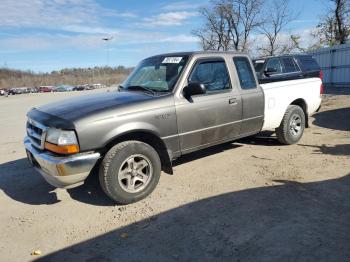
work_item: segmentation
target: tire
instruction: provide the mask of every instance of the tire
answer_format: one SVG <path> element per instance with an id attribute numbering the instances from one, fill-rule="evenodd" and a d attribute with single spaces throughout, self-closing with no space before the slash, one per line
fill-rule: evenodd
<path id="1" fill-rule="evenodd" d="M 99 173 L 99 178 L 102 189 L 110 198 L 119 204 L 129 204 L 143 199 L 153 192 L 159 181 L 161 170 L 161 162 L 158 154 L 154 148 L 145 143 L 137 141 L 126 141 L 116 145 L 109 150 L 105 156 L 100 166 Z"/>
<path id="2" fill-rule="evenodd" d="M 281 123 L 279 127 L 277 128 L 276 129 L 276 133 L 278 141 L 283 144 L 289 145 L 297 143 L 301 138 L 303 134 L 305 127 L 305 116 L 304 112 L 301 107 L 300 107 L 296 105 L 289 105 L 285 113 Z"/>

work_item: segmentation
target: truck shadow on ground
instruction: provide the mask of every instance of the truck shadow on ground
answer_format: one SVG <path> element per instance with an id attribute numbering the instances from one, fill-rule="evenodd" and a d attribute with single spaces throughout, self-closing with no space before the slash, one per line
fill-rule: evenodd
<path id="1" fill-rule="evenodd" d="M 314 148 L 314 154 L 326 154 L 340 156 L 350 156 L 350 144 L 340 144 L 333 146 L 322 145 L 322 146 L 311 145 L 299 144 L 299 146 L 308 147 Z"/>
<path id="2" fill-rule="evenodd" d="M 324 111 L 318 113 L 313 116 L 315 119 L 313 123 L 315 125 L 319 127 L 336 130 L 345 131 L 350 131 L 350 108 L 341 108 L 337 109 Z"/>
<path id="3" fill-rule="evenodd" d="M 17 160 L 8 162 L 0 165 L 0 189 L 9 197 L 16 201 L 32 205 L 51 205 L 60 202 L 56 195 L 55 188 L 51 186 L 36 172 L 32 169 L 26 159 L 24 158 Z M 256 136 L 242 139 L 233 142 L 215 146 L 183 156 L 172 163 L 174 167 L 202 158 L 221 153 L 225 151 L 232 150 L 246 144 L 252 145 L 273 146 L 282 146 L 275 137 L 272 136 L 273 132 L 264 132 Z M 66 190 L 71 198 L 82 203 L 99 206 L 113 206 L 116 204 L 106 196 L 100 187 L 98 177 L 98 171 L 96 168 L 82 186 Z M 306 145 L 301 145 L 315 147 L 315 153 L 320 153 L 338 155 L 350 155 L 350 145 L 338 145 L 333 147 Z"/>
<path id="4" fill-rule="evenodd" d="M 47 205 L 58 203 L 59 201 L 56 196 L 56 194 L 52 192 L 55 188 L 46 183 L 41 176 L 34 171 L 30 166 L 26 158 L 8 162 L 0 165 L 0 189 L 8 196 L 14 200 L 24 203 L 34 205 L 48 204 Z"/>
<path id="5" fill-rule="evenodd" d="M 235 149 L 239 147 L 241 147 L 241 145 L 234 144 L 233 142 L 229 142 L 224 144 L 214 146 L 188 154 L 184 155 L 172 162 L 173 167 L 175 167 L 179 165 L 185 164 L 192 161 L 210 156 L 221 153 L 226 151 Z"/>
<path id="6" fill-rule="evenodd" d="M 255 188 L 225 194 L 205 199 L 178 207 L 141 221 L 55 252 L 38 260 L 43 261 L 223 261 L 332 261 L 336 262 L 349 261 L 350 253 L 350 174 L 342 178 L 310 183 L 301 183 L 290 181 L 276 181 L 274 186 Z"/>
<path id="7" fill-rule="evenodd" d="M 0 165 L 0 189 L 9 197 L 16 201 L 32 205 L 51 205 L 60 202 L 55 191 L 57 189 L 50 185 L 35 171 L 31 168 L 26 158 L 24 158 L 17 160 L 8 162 Z M 275 146 L 281 144 L 274 138 L 270 138 L 271 133 L 264 133 L 261 135 L 239 140 L 234 143 L 231 142 L 215 146 L 192 153 L 183 156 L 173 162 L 174 167 L 202 158 L 221 153 L 225 151 L 232 150 L 242 146 L 241 144 L 262 145 Z M 105 195 L 100 186 L 98 176 L 98 170 L 96 167 L 86 180 L 84 185 L 74 188 L 66 190 L 71 198 L 77 201 L 92 205 L 101 206 L 113 206 L 116 204 Z"/>
<path id="8" fill-rule="evenodd" d="M 56 188 L 50 185 L 34 170 L 30 166 L 26 158 L 8 162 L 0 165 L 0 189 L 13 200 L 27 204 L 34 205 L 51 205 L 61 201 L 57 198 Z M 100 186 L 98 176 L 98 168 L 95 168 L 86 180 L 84 185 L 71 189 L 67 189 L 67 192 L 71 198 L 77 201 L 92 205 L 101 206 L 113 206 L 116 204 L 105 195 Z M 174 162 L 174 166 L 181 165 L 191 161 L 240 147 L 241 146 L 230 143 L 220 145 L 186 155 L 180 158 Z"/>
<path id="9" fill-rule="evenodd" d="M 271 131 L 263 131 L 256 135 L 248 137 L 243 138 L 236 141 L 238 143 L 250 145 L 265 146 L 285 146 L 285 145 L 280 143 L 277 139 L 275 132 Z"/>
<path id="10" fill-rule="evenodd" d="M 30 166 L 26 158 L 21 159 L 5 163 L 0 165 L 0 189 L 9 197 L 16 201 L 32 205 L 51 205 L 60 202 L 55 191 L 57 189 L 49 184 L 33 169 Z M 72 198 L 78 201 L 89 204 L 102 206 L 115 205 L 109 198 L 107 198 L 99 186 L 98 177 L 95 171 L 93 172 L 86 181 L 86 182 L 83 186 L 67 190 L 67 191 Z"/>
<path id="11" fill-rule="evenodd" d="M 55 188 L 50 185 L 34 170 L 30 166 L 26 158 L 8 162 L 0 165 L 0 189 L 9 197 L 16 201 L 32 205 L 51 205 L 60 202 L 55 191 Z M 84 185 L 75 188 L 69 189 L 67 191 L 71 198 L 77 201 L 98 206 L 113 206 L 116 204 L 105 195 L 100 186 L 98 176 L 98 170 L 96 167 L 86 180 Z M 232 144 L 223 144 L 204 150 L 189 154 L 174 162 L 174 166 L 184 164 L 191 161 L 211 155 L 220 153 L 224 151 L 233 149 L 240 146 Z"/>

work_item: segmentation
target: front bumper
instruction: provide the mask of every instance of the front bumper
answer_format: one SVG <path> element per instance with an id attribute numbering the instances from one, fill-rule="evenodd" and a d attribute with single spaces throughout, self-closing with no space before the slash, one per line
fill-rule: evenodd
<path id="1" fill-rule="evenodd" d="M 40 151 L 33 147 L 28 138 L 24 138 L 24 143 L 27 153 L 29 160 L 33 166 L 44 178 L 48 183 L 56 187 L 63 188 L 70 188 L 78 186 L 84 183 L 84 181 L 90 173 L 92 169 L 95 165 L 97 161 L 101 156 L 100 154 L 94 152 L 77 154 L 69 156 L 58 156 L 51 153 L 47 152 Z"/>

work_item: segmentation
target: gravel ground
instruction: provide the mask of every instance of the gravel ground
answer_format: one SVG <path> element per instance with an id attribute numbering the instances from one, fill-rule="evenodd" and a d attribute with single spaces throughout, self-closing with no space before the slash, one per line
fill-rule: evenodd
<path id="1" fill-rule="evenodd" d="M 32 94 L 0 98 L 0 261 L 25 261 L 37 259 L 47 261 L 188 261 L 349 261 L 350 255 L 350 133 L 350 95 L 326 95 L 321 111 L 310 120 L 311 126 L 297 145 L 281 146 L 272 135 L 266 134 L 215 147 L 185 156 L 174 163 L 174 175 L 163 174 L 159 184 L 154 193 L 146 199 L 128 206 L 115 206 L 100 190 L 96 176 L 90 176 L 84 186 L 68 190 L 56 189 L 47 184 L 41 177 L 30 168 L 26 160 L 22 142 L 25 132 L 25 114 L 31 107 L 75 95 L 80 95 L 85 92 L 53 94 Z M 41 255 L 30 255 L 34 250 L 41 250 Z M 90 92 L 105 92 L 105 90 L 87 91 Z"/>

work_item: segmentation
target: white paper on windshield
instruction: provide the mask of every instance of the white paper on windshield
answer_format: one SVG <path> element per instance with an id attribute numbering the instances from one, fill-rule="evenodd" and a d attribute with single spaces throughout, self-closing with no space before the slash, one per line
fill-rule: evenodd
<path id="1" fill-rule="evenodd" d="M 266 61 L 262 60 L 256 60 L 255 63 L 264 63 Z"/>
<path id="2" fill-rule="evenodd" d="M 178 64 L 182 59 L 182 57 L 165 57 L 163 61 L 161 62 L 164 63 L 171 63 Z"/>

